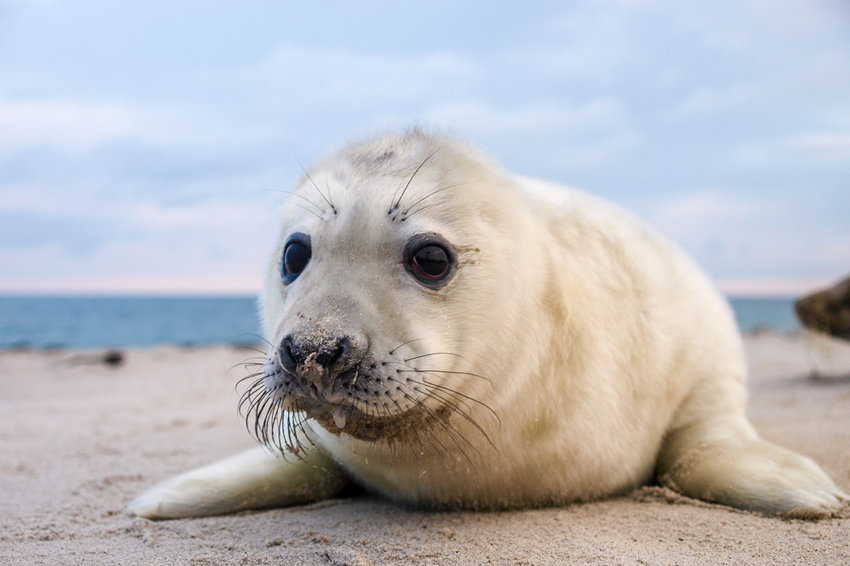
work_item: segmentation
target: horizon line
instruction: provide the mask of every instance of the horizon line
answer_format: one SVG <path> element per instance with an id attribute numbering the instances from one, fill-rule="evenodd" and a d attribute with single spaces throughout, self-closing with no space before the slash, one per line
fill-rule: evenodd
<path id="1" fill-rule="evenodd" d="M 96 283 L 81 281 L 71 282 L 66 285 L 46 285 L 40 282 L 35 284 L 0 285 L 0 296 L 26 296 L 39 297 L 58 296 L 81 297 L 87 296 L 108 297 L 169 296 L 230 297 L 259 296 L 262 287 L 255 285 L 249 285 L 242 281 L 223 282 L 211 285 L 209 281 L 200 282 L 183 280 L 170 282 L 152 282 L 148 285 L 128 284 L 117 281 Z M 778 277 L 776 278 L 736 278 L 714 279 L 714 284 L 724 296 L 733 298 L 760 297 L 792 298 L 799 297 L 830 287 L 841 278 L 811 277 Z"/>

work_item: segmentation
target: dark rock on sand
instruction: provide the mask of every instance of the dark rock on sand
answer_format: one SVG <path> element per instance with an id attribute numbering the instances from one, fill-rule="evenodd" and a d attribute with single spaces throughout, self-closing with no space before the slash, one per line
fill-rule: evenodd
<path id="1" fill-rule="evenodd" d="M 833 287 L 813 293 L 798 300 L 795 305 L 795 311 L 803 326 L 811 330 L 823 333 L 850 341 L 850 277 L 847 277 Z"/>

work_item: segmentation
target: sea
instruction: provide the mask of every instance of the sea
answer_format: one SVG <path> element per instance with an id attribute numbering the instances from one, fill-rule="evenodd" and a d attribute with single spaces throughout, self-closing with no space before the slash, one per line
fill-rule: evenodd
<path id="1" fill-rule="evenodd" d="M 34 349 L 70 349 L 75 350 L 153 346 L 163 344 L 198 346 L 217 344 L 252 345 L 263 342 L 256 300 L 253 296 L 200 297 L 82 296 L 0 296 L 0 350 L 27 348 Z M 745 332 L 768 329 L 785 332 L 800 330 L 793 311 L 794 298 L 739 298 L 731 297 L 730 302 L 740 327 Z"/>

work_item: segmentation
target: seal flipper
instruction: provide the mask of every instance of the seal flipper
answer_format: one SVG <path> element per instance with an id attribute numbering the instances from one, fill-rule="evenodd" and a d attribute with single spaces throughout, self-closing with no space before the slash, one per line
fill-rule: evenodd
<path id="1" fill-rule="evenodd" d="M 764 513 L 803 518 L 827 517 L 839 510 L 848 498 L 813 461 L 803 456 L 760 439 L 743 416 L 732 415 L 697 422 L 671 432 L 665 440 L 658 459 L 657 474 L 661 484 L 691 497 Z"/>
<path id="2" fill-rule="evenodd" d="M 136 498 L 126 509 L 131 514 L 152 519 L 184 518 L 223 514 L 243 510 L 292 505 L 332 497 L 343 489 L 347 480 L 340 468 L 328 457 L 316 448 L 309 449 L 302 459 L 291 458 L 287 461 L 271 454 L 265 448 L 259 447 L 169 479 L 151 488 Z"/>

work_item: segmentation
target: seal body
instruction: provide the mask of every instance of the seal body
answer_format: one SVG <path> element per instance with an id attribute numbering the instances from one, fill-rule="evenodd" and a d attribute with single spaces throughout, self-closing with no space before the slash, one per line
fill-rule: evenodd
<path id="1" fill-rule="evenodd" d="M 581 191 L 512 175 L 468 144 L 416 130 L 349 146 L 309 169 L 288 202 L 261 301 L 266 336 L 274 347 L 242 400 L 250 424 L 264 443 L 285 455 L 281 460 L 257 451 L 174 478 L 140 496 L 130 510 L 149 517 L 187 516 L 298 502 L 330 496 L 351 480 L 392 499 L 417 506 L 481 509 L 531 507 L 594 499 L 626 491 L 654 479 L 686 495 L 764 512 L 809 516 L 830 514 L 845 496 L 811 460 L 761 440 L 745 419 L 745 370 L 741 343 L 730 308 L 686 254 L 630 214 Z"/>

